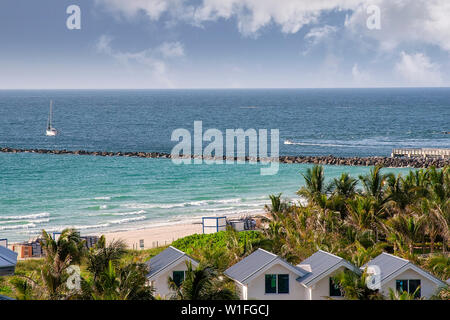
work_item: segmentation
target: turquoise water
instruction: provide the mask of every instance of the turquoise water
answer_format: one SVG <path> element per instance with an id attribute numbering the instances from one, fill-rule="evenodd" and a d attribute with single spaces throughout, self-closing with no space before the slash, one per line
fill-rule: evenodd
<path id="1" fill-rule="evenodd" d="M 203 128 L 232 129 L 280 129 L 280 155 L 388 156 L 394 147 L 450 147 L 450 136 L 441 132 L 450 130 L 450 88 L 410 89 L 205 90 L 69 90 L 17 91 L 0 90 L 0 147 L 63 149 L 67 150 L 170 152 L 176 142 L 171 141 L 171 132 L 177 128 L 184 128 L 192 132 L 194 120 L 203 120 Z M 26 239 L 39 233 L 42 227 L 52 232 L 73 225 L 85 233 L 139 228 L 160 223 L 170 223 L 207 215 L 249 214 L 261 211 L 269 194 L 282 192 L 288 197 L 293 197 L 303 182 L 299 172 L 306 169 L 307 165 L 281 165 L 279 174 L 272 176 L 261 176 L 258 165 L 210 165 L 175 166 L 170 160 L 24 154 L 0 154 L 0 238 L 7 237 L 12 241 Z M 61 133 L 56 137 L 45 137 L 45 132 L 50 98 L 54 100 L 54 125 Z M 329 178 L 338 176 L 343 170 L 355 175 L 367 172 L 370 168 L 348 167 L 326 167 Z M 295 143 L 288 145 L 282 144 L 287 138 Z"/>
<path id="2" fill-rule="evenodd" d="M 279 174 L 272 176 L 260 176 L 260 165 L 253 164 L 215 165 L 176 165 L 166 159 L 153 159 L 114 157 L 108 158 L 87 156 L 24 154 L 0 154 L 0 161 L 2 165 L 0 203 L 0 239 L 5 237 L 12 241 L 27 239 L 37 234 L 43 228 L 49 231 L 59 231 L 68 226 L 77 227 L 83 234 L 96 233 L 106 231 L 129 230 L 164 223 L 174 223 L 192 219 L 196 217 L 216 215 L 242 215 L 261 212 L 268 199 L 269 194 L 282 192 L 288 199 L 299 200 L 295 193 L 303 183 L 301 175 L 309 165 L 291 164 L 281 164 Z M 368 172 L 369 168 L 363 167 L 345 167 L 329 166 L 324 169 L 329 180 L 345 170 L 355 176 Z M 386 171 L 399 172 L 407 172 L 406 168 Z"/>

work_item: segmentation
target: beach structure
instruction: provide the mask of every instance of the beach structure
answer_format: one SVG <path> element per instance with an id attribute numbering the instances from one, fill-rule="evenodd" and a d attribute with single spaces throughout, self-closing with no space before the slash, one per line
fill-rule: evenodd
<path id="1" fill-rule="evenodd" d="M 392 157 L 403 157 L 412 158 L 416 157 L 429 158 L 450 158 L 450 149 L 427 148 L 407 148 L 405 149 L 393 149 L 391 156 Z"/>
<path id="2" fill-rule="evenodd" d="M 199 263 L 183 252 L 171 246 L 169 247 L 148 261 L 146 263 L 149 269 L 147 276 L 148 281 L 155 291 L 155 295 L 168 298 L 173 292 L 170 290 L 168 282 L 170 276 L 178 286 L 183 282 L 188 263 L 192 264 L 193 268 L 197 267 Z"/>
<path id="3" fill-rule="evenodd" d="M 207 234 L 214 233 L 221 231 L 225 231 L 227 226 L 227 220 L 225 216 L 221 216 L 221 217 L 202 217 L 203 234 Z"/>
<path id="4" fill-rule="evenodd" d="M 400 292 L 402 291 L 406 291 L 412 294 L 416 292 L 418 297 L 430 298 L 441 287 L 445 287 L 446 283 L 420 268 L 408 260 L 386 253 L 382 253 L 362 267 L 361 270 L 367 269 L 369 273 L 374 272 L 379 273 L 378 283 L 380 292 L 385 296 L 389 296 L 389 289 Z"/>
<path id="5" fill-rule="evenodd" d="M 17 262 L 17 253 L 5 247 L 1 246 L 0 247 L 0 276 L 6 276 L 13 275 L 15 271 L 15 269 Z"/>
<path id="6" fill-rule="evenodd" d="M 231 267 L 225 271 L 225 275 L 235 281 L 241 299 L 245 300 L 258 299 L 281 300 L 316 300 L 332 298 L 342 299 L 342 294 L 339 289 L 332 281 L 332 277 L 344 269 L 349 269 L 357 273 L 361 272 L 357 268 L 347 261 L 341 258 L 324 251 L 320 250 L 300 264 L 295 266 L 289 263 L 278 256 L 262 249 L 258 249 L 250 255 Z"/>
<path id="7" fill-rule="evenodd" d="M 8 248 L 8 240 L 6 239 L 0 239 L 0 246 L 2 246 Z"/>

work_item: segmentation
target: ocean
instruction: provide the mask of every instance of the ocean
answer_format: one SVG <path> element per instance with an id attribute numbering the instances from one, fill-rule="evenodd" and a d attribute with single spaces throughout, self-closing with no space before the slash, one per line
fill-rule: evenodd
<path id="1" fill-rule="evenodd" d="M 194 120 L 203 120 L 203 128 L 232 129 L 280 129 L 280 155 L 388 156 L 394 147 L 450 147 L 450 136 L 441 132 L 450 130 L 450 89 L 321 89 L 287 90 L 189 90 L 84 91 L 70 90 L 46 91 L 0 91 L 0 147 L 109 151 L 169 152 L 176 143 L 170 140 L 173 129 L 184 128 L 192 131 Z M 269 194 L 280 193 L 291 200 L 299 200 L 295 193 L 303 183 L 301 175 L 309 165 L 281 164 L 279 174 L 272 176 L 260 176 L 260 164 L 208 165 L 176 165 L 166 159 L 157 159 L 34 154 L 0 154 L 0 237 L 13 241 L 25 240 L 38 234 L 40 230 L 59 231 L 68 226 L 76 227 L 84 234 L 142 228 L 158 224 L 175 223 L 213 215 L 241 215 L 261 212 Z M 327 166 L 325 170 L 328 180 L 346 171 L 356 177 L 367 172 L 371 168 Z M 45 130 L 50 99 L 54 99 L 54 125 L 61 133 L 55 137 L 45 137 Z M 409 169 L 386 169 L 386 171 L 407 173 Z M 284 145 L 284 140 L 291 140 L 294 144 Z"/>

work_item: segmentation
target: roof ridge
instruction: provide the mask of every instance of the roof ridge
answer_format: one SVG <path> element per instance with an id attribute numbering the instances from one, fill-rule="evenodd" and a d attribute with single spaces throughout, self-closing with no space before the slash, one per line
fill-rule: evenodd
<path id="1" fill-rule="evenodd" d="M 380 255 L 384 255 L 383 254 L 393 257 L 397 259 L 402 260 L 408 263 L 411 263 L 411 261 L 397 256 L 383 251 Z"/>
<path id="2" fill-rule="evenodd" d="M 339 259 L 342 260 L 347 260 L 343 258 L 338 256 L 326 251 L 320 249 L 315 253 L 319 252 L 319 251 L 334 257 Z"/>
<path id="3" fill-rule="evenodd" d="M 180 250 L 176 248 L 171 245 L 168 247 L 171 248 L 185 255 L 187 254 L 185 252 Z"/>
<path id="4" fill-rule="evenodd" d="M 273 256 L 278 257 L 279 257 L 279 256 L 273 253 L 261 248 L 258 248 L 255 252 L 259 250 L 260 250 Z"/>
<path id="5" fill-rule="evenodd" d="M 280 257 L 277 256 L 272 253 L 270 254 L 274 255 L 273 259 L 272 259 L 259 268 L 255 271 L 250 274 L 241 281 L 244 281 L 246 280 L 258 272 L 263 269 L 268 265 Z M 267 251 L 262 249 L 260 250 L 262 250 L 269 253 L 271 253 Z M 255 251 L 255 252 L 259 250 L 259 249 Z M 245 258 L 242 260 L 241 260 L 242 262 Z"/>

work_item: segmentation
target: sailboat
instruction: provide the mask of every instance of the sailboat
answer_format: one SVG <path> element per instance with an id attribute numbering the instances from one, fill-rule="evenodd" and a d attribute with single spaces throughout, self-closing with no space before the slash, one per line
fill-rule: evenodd
<path id="1" fill-rule="evenodd" d="M 51 99 L 50 104 L 50 108 L 48 120 L 46 132 L 46 136 L 55 136 L 59 133 L 58 132 L 55 128 L 52 127 L 52 112 L 53 102 Z"/>

